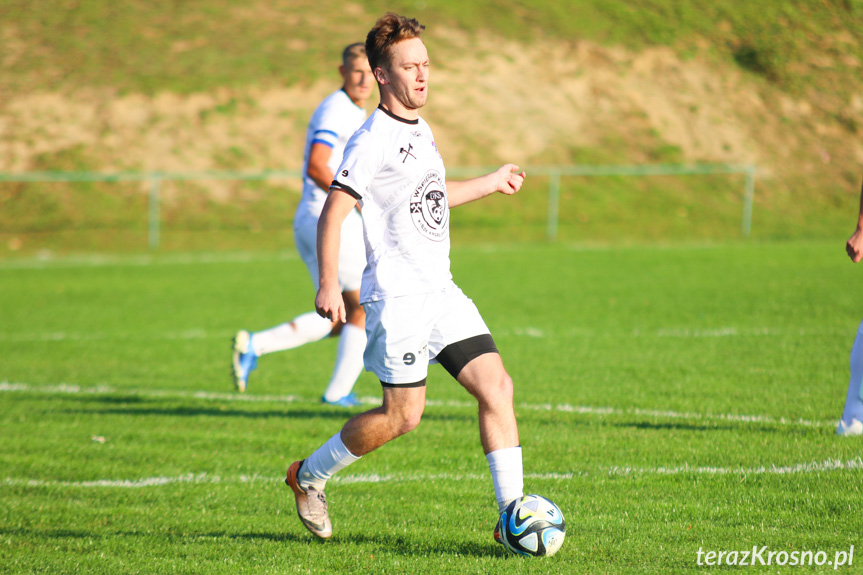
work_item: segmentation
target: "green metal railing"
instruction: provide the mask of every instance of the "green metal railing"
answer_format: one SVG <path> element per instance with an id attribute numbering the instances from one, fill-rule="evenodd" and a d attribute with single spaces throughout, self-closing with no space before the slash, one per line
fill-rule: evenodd
<path id="1" fill-rule="evenodd" d="M 160 243 L 161 227 L 161 185 L 163 181 L 211 181 L 216 180 L 239 181 L 253 181 L 283 179 L 300 179 L 302 175 L 300 171 L 266 171 L 250 173 L 226 171 L 186 172 L 129 172 L 107 173 L 85 172 L 41 172 L 19 173 L 0 173 L 0 182 L 16 183 L 31 182 L 149 182 L 148 233 L 148 244 L 151 249 L 157 249 Z"/>
<path id="2" fill-rule="evenodd" d="M 561 177 L 626 176 L 712 175 L 733 174 L 744 174 L 743 210 L 741 225 L 741 233 L 748 238 L 751 232 L 752 207 L 754 198 L 754 187 L 756 167 L 752 165 L 714 164 L 697 164 L 693 165 L 651 165 L 561 166 L 533 167 L 524 169 L 531 176 L 545 176 L 549 178 L 546 234 L 548 241 L 555 241 L 558 231 Z M 477 175 L 495 170 L 498 166 L 482 168 L 458 168 L 446 171 L 448 176 L 463 177 Z"/>
<path id="3" fill-rule="evenodd" d="M 713 164 L 691 165 L 551 166 L 538 166 L 525 169 L 530 175 L 548 177 L 548 191 L 546 236 L 549 241 L 554 241 L 558 234 L 561 177 L 640 176 L 705 175 L 738 174 L 744 175 L 743 203 L 741 225 L 741 231 L 744 236 L 750 236 L 756 167 L 751 165 Z M 68 172 L 0 173 L 0 182 L 14 183 L 33 182 L 149 182 L 148 232 L 150 249 L 158 249 L 160 242 L 161 214 L 161 185 L 163 181 L 218 180 L 245 181 L 287 179 L 301 179 L 300 171 L 275 171 L 254 172 L 216 171 L 194 172 L 120 172 L 116 173 Z M 447 170 L 448 176 L 467 177 L 484 174 L 496 170 L 498 166 L 493 167 L 455 168 Z"/>

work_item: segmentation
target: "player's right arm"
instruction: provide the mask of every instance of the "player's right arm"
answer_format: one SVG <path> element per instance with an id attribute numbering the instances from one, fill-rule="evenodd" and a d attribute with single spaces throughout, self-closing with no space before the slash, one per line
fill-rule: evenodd
<path id="1" fill-rule="evenodd" d="M 346 311 L 339 283 L 339 259 L 340 237 L 342 224 L 347 216 L 356 204 L 356 199 L 344 191 L 338 188 L 333 188 L 326 201 L 318 221 L 317 234 L 317 251 L 320 285 L 315 301 L 315 307 L 318 314 L 334 322 L 346 323 L 347 318 Z"/>
<path id="2" fill-rule="evenodd" d="M 846 251 L 847 253 L 854 263 L 860 262 L 863 257 L 863 188 L 861 188 L 860 208 L 859 208 L 857 228 L 853 235 L 849 239 L 846 244 Z"/>

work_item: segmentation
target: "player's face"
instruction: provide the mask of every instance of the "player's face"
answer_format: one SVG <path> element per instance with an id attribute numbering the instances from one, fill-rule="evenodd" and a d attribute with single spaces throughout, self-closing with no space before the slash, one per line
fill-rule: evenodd
<path id="1" fill-rule="evenodd" d="M 387 85 L 388 89 L 401 105 L 408 110 L 417 110 L 426 104 L 428 96 L 428 83 L 430 72 L 430 66 L 427 50 L 421 39 L 413 38 L 396 43 L 392 48 L 389 69 L 377 68 L 378 80 L 383 85 Z"/>
<path id="2" fill-rule="evenodd" d="M 367 58 L 363 56 L 352 59 L 347 65 L 340 66 L 340 71 L 343 77 L 345 91 L 355 104 L 362 107 L 371 94 L 375 81 Z"/>

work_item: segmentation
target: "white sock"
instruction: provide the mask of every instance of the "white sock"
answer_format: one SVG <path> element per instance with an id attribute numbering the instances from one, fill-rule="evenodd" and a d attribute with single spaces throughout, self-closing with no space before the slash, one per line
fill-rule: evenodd
<path id="1" fill-rule="evenodd" d="M 497 450 L 486 454 L 494 486 L 495 493 L 500 513 L 508 503 L 523 496 L 524 483 L 523 478 L 522 450 L 520 446 Z"/>
<path id="2" fill-rule="evenodd" d="M 258 356 L 279 351 L 295 348 L 305 344 L 322 339 L 332 331 L 332 325 L 330 321 L 320 316 L 315 312 L 309 312 L 296 317 L 291 321 L 263 331 L 253 333 L 252 344 L 254 352 Z"/>
<path id="3" fill-rule="evenodd" d="M 332 377 L 324 394 L 324 398 L 328 401 L 336 401 L 348 395 L 351 391 L 364 366 L 363 361 L 363 356 L 366 345 L 366 334 L 364 329 L 349 323 L 343 326 L 340 335 L 336 361 Z"/>
<path id="4" fill-rule="evenodd" d="M 303 464 L 298 475 L 298 483 L 304 489 L 312 488 L 320 491 L 324 489 L 327 480 L 334 474 L 360 459 L 349 451 L 342 441 L 340 431 L 308 457 Z"/>
<path id="5" fill-rule="evenodd" d="M 846 401 L 843 412 L 842 419 L 846 424 L 850 424 L 852 419 L 863 421 L 863 389 L 861 385 L 863 382 L 863 322 L 861 322 L 855 341 L 852 348 L 850 359 L 850 378 Z"/>

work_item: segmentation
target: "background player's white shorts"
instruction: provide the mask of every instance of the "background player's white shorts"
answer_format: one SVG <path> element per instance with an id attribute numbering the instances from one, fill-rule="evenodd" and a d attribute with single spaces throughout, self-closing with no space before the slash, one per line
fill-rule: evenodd
<path id="1" fill-rule="evenodd" d="M 367 343 L 364 358 L 366 370 L 374 373 L 382 382 L 390 384 L 407 384 L 419 382 L 427 376 L 429 363 L 437 363 L 436 356 L 447 346 L 476 336 L 490 333 L 474 303 L 454 283 L 446 288 L 432 293 L 410 296 L 405 296 L 365 303 Z"/>
<path id="2" fill-rule="evenodd" d="M 339 256 L 339 280 L 341 292 L 360 290 L 362 277 L 366 262 L 365 247 L 362 218 L 356 210 L 352 210 L 346 218 L 342 226 L 341 233 Z M 310 214 L 302 214 L 298 213 L 294 223 L 294 234 L 296 246 L 301 258 L 305 262 L 314 285 L 316 291 L 319 287 L 319 274 L 316 250 L 317 226 L 317 218 Z"/>

